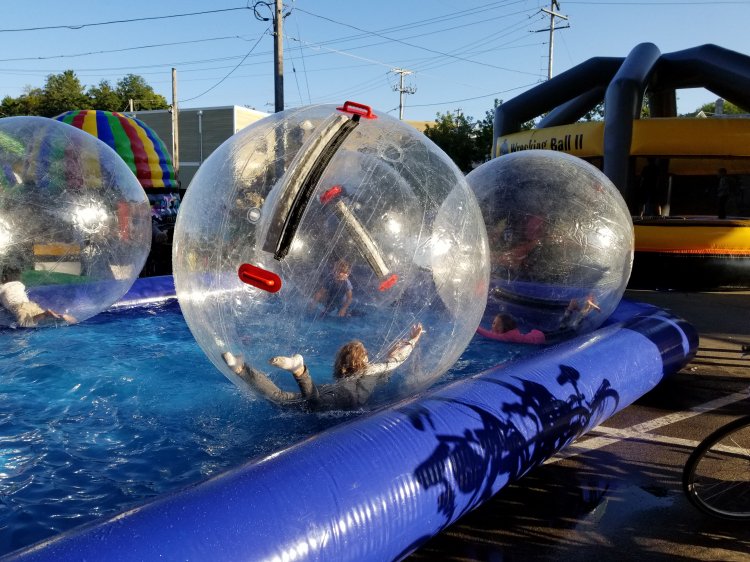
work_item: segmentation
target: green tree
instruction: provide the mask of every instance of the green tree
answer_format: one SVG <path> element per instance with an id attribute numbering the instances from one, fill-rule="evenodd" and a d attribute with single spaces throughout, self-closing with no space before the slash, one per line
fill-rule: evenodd
<path id="1" fill-rule="evenodd" d="M 489 160 L 492 156 L 491 152 L 494 138 L 494 122 L 495 110 L 503 101 L 495 98 L 493 109 L 485 111 L 485 117 L 476 123 L 475 140 L 476 148 L 481 161 Z"/>
<path id="2" fill-rule="evenodd" d="M 45 86 L 41 88 L 27 86 L 23 94 L 16 98 L 5 96 L 0 102 L 0 116 L 27 115 L 38 115 L 53 117 L 70 110 L 81 109 L 94 109 L 120 111 L 127 109 L 129 99 L 135 99 L 136 109 L 165 109 L 169 107 L 164 97 L 155 93 L 152 87 L 148 85 L 142 77 L 130 74 L 121 79 L 114 88 L 105 80 L 85 91 L 74 71 L 68 70 L 61 73 L 47 76 Z"/>
<path id="3" fill-rule="evenodd" d="M 604 101 L 601 101 L 584 115 L 580 120 L 585 122 L 594 121 L 604 121 Z"/>
<path id="4" fill-rule="evenodd" d="M 117 82 L 116 91 L 121 100 L 125 101 L 125 105 L 119 110 L 125 110 L 130 99 L 134 100 L 134 109 L 141 110 L 168 109 L 169 105 L 165 97 L 155 92 L 152 87 L 148 85 L 144 79 L 140 76 L 132 74 L 128 74 Z"/>
<path id="5" fill-rule="evenodd" d="M 475 141 L 478 153 L 482 162 L 492 158 L 491 152 L 494 139 L 494 118 L 497 108 L 504 102 L 496 98 L 494 101 L 494 105 L 493 109 L 486 112 L 484 118 L 476 123 Z M 535 122 L 533 119 L 521 124 L 520 131 L 526 131 L 534 128 Z"/>
<path id="6" fill-rule="evenodd" d="M 460 109 L 453 112 L 438 113 L 435 122 L 434 126 L 426 125 L 425 135 L 438 145 L 454 162 L 464 172 L 470 171 L 474 162 L 483 161 L 483 155 L 477 150 L 475 124 L 472 118 L 465 116 Z"/>
<path id="7" fill-rule="evenodd" d="M 113 111 L 122 111 L 126 106 L 128 101 L 123 99 L 107 80 L 102 80 L 97 86 L 93 86 L 88 89 L 88 95 L 90 99 L 90 103 L 91 107 L 98 110 Z"/>
<path id="8" fill-rule="evenodd" d="M 741 114 L 746 114 L 750 112 L 728 101 L 724 100 L 723 105 L 722 114 L 734 115 Z M 716 113 L 716 102 L 711 102 L 701 106 L 701 107 L 694 112 L 687 115 L 688 116 L 695 116 L 702 111 L 705 115 L 712 115 Z"/>
<path id="9" fill-rule="evenodd" d="M 8 116 L 23 115 L 40 115 L 40 109 L 43 93 L 41 89 L 26 86 L 23 94 L 17 98 L 13 98 L 9 96 L 4 97 L 0 105 L 0 116 L 4 117 Z"/>
<path id="10" fill-rule="evenodd" d="M 79 79 L 72 70 L 66 70 L 63 73 L 48 75 L 45 85 L 42 91 L 42 95 L 39 114 L 48 117 L 54 117 L 68 110 L 84 109 L 89 108 L 90 102 Z"/>
<path id="11" fill-rule="evenodd" d="M 587 122 L 592 121 L 603 121 L 605 117 L 605 111 L 604 100 L 603 100 L 589 110 L 579 121 Z M 644 96 L 641 108 L 640 118 L 650 118 L 650 110 L 647 98 Z"/>

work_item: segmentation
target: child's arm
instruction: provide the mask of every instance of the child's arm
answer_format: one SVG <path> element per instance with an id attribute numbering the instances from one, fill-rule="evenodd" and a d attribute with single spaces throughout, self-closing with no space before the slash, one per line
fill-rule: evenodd
<path id="1" fill-rule="evenodd" d="M 377 375 L 394 370 L 407 360 L 424 332 L 422 325 L 418 323 L 413 326 L 411 330 L 411 337 L 407 340 L 402 340 L 394 344 L 390 350 L 384 362 L 370 364 L 363 375 L 370 376 Z"/>
<path id="2" fill-rule="evenodd" d="M 299 386 L 302 398 L 306 400 L 317 400 L 319 397 L 319 392 L 317 388 L 314 384 L 307 368 L 304 364 L 303 358 L 300 354 L 296 354 L 290 357 L 277 356 L 270 359 L 270 364 L 290 372 Z"/>
<path id="3" fill-rule="evenodd" d="M 222 356 L 224 360 L 230 368 L 239 378 L 263 397 L 277 404 L 299 403 L 302 399 L 302 394 L 281 390 L 263 373 L 247 366 L 244 362 L 242 355 L 235 356 L 229 352 L 225 352 Z"/>
<path id="4" fill-rule="evenodd" d="M 348 289 L 345 295 L 344 301 L 338 313 L 339 318 L 345 316 L 350 305 L 353 299 L 353 293 L 352 289 Z"/>

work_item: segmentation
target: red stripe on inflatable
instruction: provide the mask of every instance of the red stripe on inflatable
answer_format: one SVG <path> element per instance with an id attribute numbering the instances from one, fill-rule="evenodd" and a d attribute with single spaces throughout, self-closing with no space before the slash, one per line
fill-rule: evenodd
<path id="1" fill-rule="evenodd" d="M 71 123 L 74 126 L 80 129 L 83 129 L 83 124 L 87 111 L 85 110 L 81 110 L 73 116 Z"/>
<path id="2" fill-rule="evenodd" d="M 136 175 L 143 187 L 153 187 L 153 182 L 151 178 L 151 172 L 148 159 L 148 156 L 143 143 L 136 130 L 132 122 L 122 114 L 113 112 L 119 121 L 123 129 L 130 141 L 134 159 L 134 164 L 136 168 Z"/>

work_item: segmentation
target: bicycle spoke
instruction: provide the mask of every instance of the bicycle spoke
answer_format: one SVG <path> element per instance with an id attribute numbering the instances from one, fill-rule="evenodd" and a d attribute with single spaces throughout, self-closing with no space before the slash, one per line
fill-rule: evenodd
<path id="1" fill-rule="evenodd" d="M 733 422 L 711 434 L 696 450 L 688 461 L 685 471 L 684 484 L 689 499 L 702 510 L 716 516 L 730 518 L 750 518 L 750 416 Z"/>

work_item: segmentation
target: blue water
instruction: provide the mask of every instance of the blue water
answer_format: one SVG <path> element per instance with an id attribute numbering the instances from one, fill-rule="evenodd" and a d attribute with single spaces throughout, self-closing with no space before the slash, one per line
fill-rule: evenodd
<path id="1" fill-rule="evenodd" d="M 175 301 L 165 305 L 107 312 L 76 326 L 42 330 L 4 330 L 0 336 L 0 555 L 101 517 L 111 516 L 155 496 L 201 480 L 253 458 L 273 452 L 338 423 L 357 417 L 363 412 L 308 413 L 284 410 L 243 393 L 211 365 L 193 339 Z M 531 350 L 476 338 L 442 382 L 473 374 Z"/>

